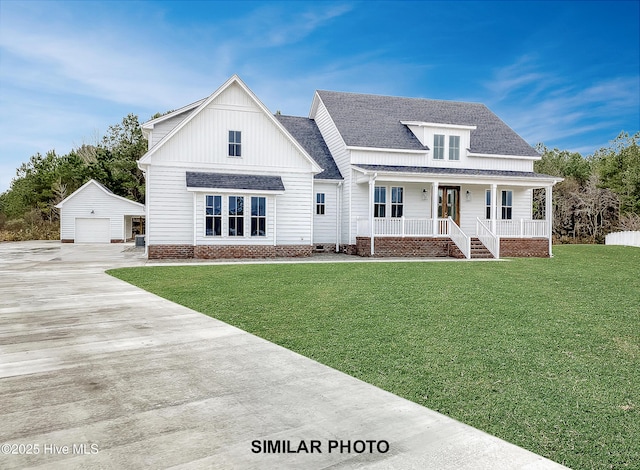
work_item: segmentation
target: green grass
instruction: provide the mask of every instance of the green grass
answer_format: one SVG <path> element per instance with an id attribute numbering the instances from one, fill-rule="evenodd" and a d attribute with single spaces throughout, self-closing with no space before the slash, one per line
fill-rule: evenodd
<path id="1" fill-rule="evenodd" d="M 554 259 L 518 259 L 505 262 L 373 263 L 152 267 L 112 270 L 110 274 L 174 301 L 241 328 L 363 380 L 573 468 L 639 468 L 640 451 L 640 249 L 608 246 L 557 246 Z"/>

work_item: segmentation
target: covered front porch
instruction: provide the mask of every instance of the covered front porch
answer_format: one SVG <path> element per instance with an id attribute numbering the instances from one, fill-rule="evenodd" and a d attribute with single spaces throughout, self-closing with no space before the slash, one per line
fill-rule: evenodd
<path id="1" fill-rule="evenodd" d="M 432 175 L 417 171 L 399 171 L 395 169 L 391 171 L 364 171 L 358 182 L 363 189 L 367 189 L 367 213 L 356 216 L 356 251 L 363 256 L 452 256 L 470 259 L 476 257 L 526 256 L 551 257 L 551 197 L 554 181 L 534 173 L 482 171 L 476 170 L 470 175 Z M 532 219 L 533 190 L 537 188 L 544 188 L 546 201 L 543 221 Z M 490 173 L 501 173 L 499 178 L 489 178 Z"/>

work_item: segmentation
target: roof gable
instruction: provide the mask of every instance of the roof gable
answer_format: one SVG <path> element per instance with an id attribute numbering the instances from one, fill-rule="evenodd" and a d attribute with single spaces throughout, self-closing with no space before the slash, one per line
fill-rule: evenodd
<path id="1" fill-rule="evenodd" d="M 54 207 L 58 208 L 62 208 L 66 203 L 79 195 L 84 192 L 86 188 L 90 186 L 94 186 L 98 188 L 108 197 L 133 205 L 137 208 L 144 208 L 143 204 L 137 202 L 115 194 L 99 182 L 93 179 L 91 179 L 83 185 L 62 201 Z"/>
<path id="2" fill-rule="evenodd" d="M 300 144 L 275 117 L 248 87 L 244 83 L 237 75 L 234 75 L 211 95 L 205 99 L 184 119 L 155 145 L 142 156 L 138 162 L 139 167 L 149 164 L 153 155 L 160 149 L 176 134 L 190 122 L 210 104 L 226 90 L 234 84 L 238 85 L 248 97 L 287 138 L 307 161 L 311 164 L 314 172 L 321 172 L 322 169 L 316 162 Z"/>
<path id="3" fill-rule="evenodd" d="M 539 158 L 539 154 L 514 131 L 484 105 L 479 103 L 472 103 L 349 93 L 328 91 L 316 91 L 317 95 L 325 106 L 347 146 L 409 150 L 427 150 L 407 126 L 401 123 L 409 121 L 446 124 L 460 126 L 476 126 L 470 132 L 471 144 L 470 152 L 480 154 L 507 155 Z"/>

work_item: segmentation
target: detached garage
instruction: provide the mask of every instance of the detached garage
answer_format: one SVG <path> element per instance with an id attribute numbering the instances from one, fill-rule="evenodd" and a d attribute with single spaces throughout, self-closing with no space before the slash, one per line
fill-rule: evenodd
<path id="1" fill-rule="evenodd" d="M 133 238 L 133 230 L 134 220 L 142 219 L 146 213 L 144 205 L 116 195 L 100 183 L 92 179 L 56 206 L 60 211 L 60 225 L 61 243 L 110 243 L 123 242 Z"/>

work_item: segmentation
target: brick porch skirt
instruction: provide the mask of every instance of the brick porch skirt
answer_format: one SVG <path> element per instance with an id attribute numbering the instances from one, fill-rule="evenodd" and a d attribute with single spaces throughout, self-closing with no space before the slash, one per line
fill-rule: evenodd
<path id="1" fill-rule="evenodd" d="M 538 257 L 542 258 L 549 257 L 549 240 L 545 238 L 500 238 L 500 257 Z"/>
<path id="2" fill-rule="evenodd" d="M 374 257 L 444 257 L 465 258 L 452 240 L 445 238 L 417 237 L 381 237 L 375 239 L 375 250 Z M 542 238 L 501 238 L 500 257 L 549 257 L 548 239 Z M 356 237 L 356 254 L 365 257 L 370 257 L 370 237 Z"/>
<path id="3" fill-rule="evenodd" d="M 312 245 L 240 245 L 222 246 L 200 245 L 195 246 L 189 245 L 150 245 L 148 248 L 148 259 L 187 259 L 191 258 L 202 259 L 249 259 L 264 258 L 287 257 L 307 257 L 312 255 Z"/>
<path id="4" fill-rule="evenodd" d="M 451 240 L 447 238 L 413 237 L 382 237 L 375 238 L 374 245 L 375 252 L 373 257 L 451 257 L 462 258 L 464 257 Z M 369 237 L 356 237 L 356 254 L 360 256 L 369 257 L 370 253 L 371 241 Z"/>

